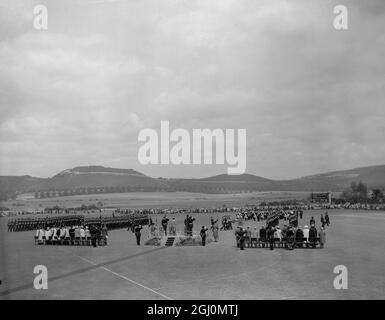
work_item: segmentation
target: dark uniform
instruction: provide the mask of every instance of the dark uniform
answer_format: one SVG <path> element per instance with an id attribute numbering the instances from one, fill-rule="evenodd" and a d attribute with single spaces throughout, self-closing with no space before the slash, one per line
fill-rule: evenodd
<path id="1" fill-rule="evenodd" d="M 100 232 L 99 228 L 95 225 L 91 225 L 90 227 L 91 241 L 93 247 L 97 247 L 98 246 L 98 242 L 100 237 Z M 71 235 L 71 228 L 70 230 L 70 235 L 71 239 L 74 239 L 74 233 L 72 233 Z M 74 232 L 74 229 L 72 229 L 73 231 Z"/>
<path id="2" fill-rule="evenodd" d="M 266 237 L 266 229 L 262 226 L 259 232 L 260 241 L 262 242 L 262 246 L 265 247 Z"/>
<path id="3" fill-rule="evenodd" d="M 301 247 L 303 246 L 303 233 L 302 229 L 298 228 L 296 231 L 295 235 L 295 239 L 298 246 Z"/>
<path id="4" fill-rule="evenodd" d="M 240 250 L 244 250 L 245 246 L 246 231 L 241 228 L 238 232 L 239 242 L 239 244 Z"/>
<path id="5" fill-rule="evenodd" d="M 325 225 L 325 220 L 322 214 L 321 215 L 321 219 L 320 219 L 322 227 L 326 226 Z"/>
<path id="6" fill-rule="evenodd" d="M 202 246 L 205 246 L 206 242 L 206 232 L 209 230 L 203 226 L 202 227 L 202 228 L 200 232 L 200 235 L 202 239 Z"/>
<path id="7" fill-rule="evenodd" d="M 314 225 L 310 227 L 309 234 L 309 241 L 312 247 L 315 247 L 316 246 L 317 230 L 314 226 Z"/>
<path id="8" fill-rule="evenodd" d="M 163 227 L 165 235 L 166 237 L 167 235 L 167 228 L 169 219 L 165 216 L 162 220 L 161 223 Z"/>
<path id="9" fill-rule="evenodd" d="M 269 227 L 267 230 L 267 238 L 269 242 L 270 246 L 270 250 L 273 250 L 274 248 L 274 233 L 276 229 L 274 227 L 270 226 Z"/>
<path id="10" fill-rule="evenodd" d="M 135 225 L 134 232 L 136 237 L 137 245 L 140 245 L 141 234 L 142 226 L 137 225 L 136 227 Z"/>
<path id="11" fill-rule="evenodd" d="M 187 227 L 188 235 L 191 236 L 192 236 L 193 232 L 193 223 L 195 220 L 195 218 L 194 218 L 190 216 L 189 215 L 187 222 Z"/>
<path id="12" fill-rule="evenodd" d="M 327 212 L 325 214 L 325 222 L 328 227 L 330 223 L 330 221 L 329 216 Z"/>
<path id="13" fill-rule="evenodd" d="M 287 241 L 287 248 L 290 250 L 292 250 L 294 246 L 294 236 L 295 236 L 293 228 L 290 225 L 287 229 L 286 233 Z"/>

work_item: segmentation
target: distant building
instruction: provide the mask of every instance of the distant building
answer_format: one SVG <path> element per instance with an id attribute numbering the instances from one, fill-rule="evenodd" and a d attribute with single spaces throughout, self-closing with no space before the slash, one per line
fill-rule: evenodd
<path id="1" fill-rule="evenodd" d="M 318 203 L 331 204 L 332 195 L 331 192 L 312 192 L 310 195 L 310 199 L 312 203 Z"/>

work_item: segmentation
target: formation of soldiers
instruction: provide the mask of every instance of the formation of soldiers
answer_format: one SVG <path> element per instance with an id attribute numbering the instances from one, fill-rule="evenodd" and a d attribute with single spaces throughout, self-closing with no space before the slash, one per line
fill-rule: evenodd
<path id="1" fill-rule="evenodd" d="M 108 230 L 128 228 L 135 224 L 143 224 L 141 225 L 149 224 L 150 219 L 148 215 L 139 214 L 131 214 L 129 215 L 122 216 L 96 217 L 85 217 L 82 215 L 77 215 L 59 216 L 40 218 L 34 218 L 14 219 L 8 221 L 8 231 L 13 232 L 28 231 L 42 229 L 46 229 L 76 226 L 83 225 L 94 225 L 105 224 Z"/>
<path id="2" fill-rule="evenodd" d="M 252 220 L 260 222 L 261 221 L 266 221 L 272 216 L 273 216 L 280 220 L 286 220 L 293 219 L 294 215 L 298 220 L 298 218 L 302 219 L 303 215 L 303 209 L 295 209 L 287 210 L 289 209 L 271 208 L 268 209 L 255 207 L 253 208 L 247 208 L 247 210 L 241 210 L 236 214 L 236 218 L 237 222 L 242 221 Z"/>
<path id="3" fill-rule="evenodd" d="M 208 213 L 208 214 L 215 213 L 236 213 L 240 214 L 244 217 L 248 217 L 250 219 L 256 214 L 261 214 L 264 212 L 268 212 L 272 210 L 288 211 L 289 210 L 305 210 L 305 206 L 293 205 L 287 205 L 283 206 L 276 205 L 272 206 L 255 206 L 233 207 L 222 206 L 218 207 L 204 208 L 137 208 L 125 209 L 119 208 L 113 211 L 116 214 L 152 214 L 156 215 L 181 214 Z"/>
<path id="4" fill-rule="evenodd" d="M 29 231 L 44 228 L 57 228 L 63 226 L 67 227 L 77 225 L 83 224 L 84 220 L 84 216 L 80 215 L 72 215 L 68 216 L 62 216 L 58 217 L 58 216 L 53 217 L 37 218 L 36 217 L 32 218 L 13 219 L 8 221 L 8 231 L 11 232 Z"/>

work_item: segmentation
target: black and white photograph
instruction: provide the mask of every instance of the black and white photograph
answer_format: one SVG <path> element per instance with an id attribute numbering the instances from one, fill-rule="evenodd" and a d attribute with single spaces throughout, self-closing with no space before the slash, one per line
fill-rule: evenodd
<path id="1" fill-rule="evenodd" d="M 149 300 L 142 319 L 209 318 L 213 316 L 239 317 L 241 300 L 385 300 L 385 0 L 0 0 L 0 300 Z M 180 301 L 196 301 L 187 309 L 176 305 Z"/>

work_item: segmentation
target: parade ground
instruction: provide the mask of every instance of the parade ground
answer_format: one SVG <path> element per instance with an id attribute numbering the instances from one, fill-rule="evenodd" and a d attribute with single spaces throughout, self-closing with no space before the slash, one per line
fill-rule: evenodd
<path id="1" fill-rule="evenodd" d="M 326 228 L 326 245 L 324 249 L 296 249 L 291 251 L 283 249 L 246 248 L 243 252 L 236 247 L 234 231 L 220 231 L 218 243 L 211 242 L 205 247 L 187 247 L 137 246 L 132 232 L 122 229 L 109 232 L 108 246 L 94 248 L 78 246 L 38 246 L 34 244 L 34 232 L 7 232 L 7 218 L 1 218 L 0 274 L 2 282 L 0 286 L 0 299 L 385 299 L 385 245 L 384 241 L 385 213 L 378 211 L 346 210 L 328 210 L 332 224 Z M 34 268 L 39 264 L 48 268 L 48 290 L 37 290 L 33 288 Z M 348 289 L 336 290 L 332 282 L 337 275 L 332 272 L 337 265 L 345 265 L 348 271 Z M 313 215 L 318 229 L 320 226 L 320 216 L 325 210 L 304 211 L 304 217 L 298 224 L 303 227 Z M 202 225 L 209 226 L 211 214 L 195 214 L 194 230 L 198 231 Z M 178 225 L 178 230 L 182 230 L 185 214 L 175 215 Z M 142 233 L 142 244 L 147 239 L 148 231 L 146 226 Z M 258 222 L 246 221 L 244 225 L 259 226 Z M 213 214 L 215 219 L 223 214 Z M 151 217 L 159 222 L 161 217 Z"/>

